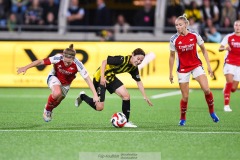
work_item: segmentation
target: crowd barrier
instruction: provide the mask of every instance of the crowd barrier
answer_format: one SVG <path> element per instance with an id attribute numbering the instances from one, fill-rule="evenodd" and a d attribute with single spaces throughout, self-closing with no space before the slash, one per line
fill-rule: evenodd
<path id="1" fill-rule="evenodd" d="M 140 70 L 141 78 L 146 89 L 147 88 L 178 88 L 178 85 L 176 72 L 176 65 L 174 68 L 174 82 L 172 85 L 169 80 L 169 42 L 56 42 L 48 41 L 50 42 L 42 41 L 8 41 L 6 42 L 0 42 L 0 46 L 1 50 L 0 54 L 1 58 L 0 69 L 0 87 L 47 87 L 46 80 L 48 74 L 52 67 L 52 65 L 48 66 L 40 66 L 29 69 L 25 75 L 17 75 L 17 67 L 23 66 L 37 59 L 43 59 L 47 57 L 52 56 L 57 53 L 60 53 L 72 43 L 73 43 L 77 53 L 76 57 L 82 61 L 88 71 L 91 78 L 95 71 L 102 64 L 102 60 L 106 59 L 108 55 L 130 55 L 135 48 L 142 48 L 147 53 L 155 53 L 156 58 Z M 225 82 L 225 78 L 223 74 L 224 52 L 218 52 L 219 44 L 215 44 L 205 43 L 205 46 L 208 51 L 211 65 L 214 72 L 214 77 L 212 78 L 208 75 L 205 61 L 200 49 L 198 48 L 200 57 L 203 63 L 207 76 L 208 76 L 210 88 L 222 88 Z M 126 87 L 131 88 L 137 88 L 136 82 L 131 77 L 128 73 L 127 73 L 117 75 L 118 78 L 122 80 Z M 71 87 L 88 87 L 83 79 L 78 73 L 76 78 L 73 82 Z M 200 88 L 199 84 L 193 79 L 191 77 L 190 84 L 190 88 Z"/>

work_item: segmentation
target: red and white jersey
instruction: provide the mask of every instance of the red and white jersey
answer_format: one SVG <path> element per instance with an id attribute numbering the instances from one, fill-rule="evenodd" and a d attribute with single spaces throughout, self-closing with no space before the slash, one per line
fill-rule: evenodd
<path id="1" fill-rule="evenodd" d="M 50 71 L 49 75 L 53 75 L 57 77 L 63 86 L 64 85 L 70 85 L 72 81 L 76 78 L 76 73 L 79 72 L 81 76 L 85 79 L 88 75 L 88 73 L 81 61 L 79 61 L 76 57 L 73 62 L 70 66 L 66 67 L 64 64 L 63 59 L 63 55 L 61 54 L 55 54 L 57 55 L 44 59 L 44 63 L 45 65 L 49 65 L 54 64 L 53 67 L 54 68 Z"/>
<path id="2" fill-rule="evenodd" d="M 188 34 L 184 36 L 177 33 L 172 36 L 170 40 L 170 50 L 173 51 L 177 52 L 176 56 L 177 66 L 177 71 L 181 73 L 186 73 L 191 71 L 199 66 L 202 66 L 202 63 L 198 55 L 197 48 L 197 44 L 200 45 L 204 43 L 204 42 L 201 36 L 197 33 L 193 31 L 189 30 L 188 29 L 189 33 Z"/>
<path id="3" fill-rule="evenodd" d="M 223 39 L 221 43 L 221 45 L 226 46 L 228 44 L 231 49 L 231 51 L 227 51 L 225 57 L 225 63 L 231 64 L 233 65 L 240 66 L 240 36 L 238 36 L 234 33 L 230 33 L 232 34 L 227 34 Z"/>

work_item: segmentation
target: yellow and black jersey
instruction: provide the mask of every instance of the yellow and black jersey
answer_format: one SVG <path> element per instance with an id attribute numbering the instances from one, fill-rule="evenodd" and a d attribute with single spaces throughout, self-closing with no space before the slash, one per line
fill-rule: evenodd
<path id="1" fill-rule="evenodd" d="M 138 67 L 131 64 L 130 65 L 130 61 L 131 55 L 127 56 L 108 56 L 107 59 L 107 63 L 105 71 L 105 77 L 106 79 L 109 83 L 113 81 L 117 73 L 118 74 L 126 72 L 130 73 L 133 79 L 137 81 L 141 81 L 139 74 Z M 94 75 L 94 79 L 98 82 L 100 81 L 101 74 L 101 70 L 100 67 L 99 67 Z"/>

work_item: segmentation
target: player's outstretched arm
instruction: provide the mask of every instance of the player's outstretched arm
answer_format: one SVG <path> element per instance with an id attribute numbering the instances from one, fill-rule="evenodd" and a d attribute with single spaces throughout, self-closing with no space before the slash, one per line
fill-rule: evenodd
<path id="1" fill-rule="evenodd" d="M 175 52 L 174 51 L 170 51 L 169 64 L 169 79 L 171 83 L 174 83 L 173 78 L 173 73 L 172 75 L 173 68 L 175 57 Z"/>
<path id="2" fill-rule="evenodd" d="M 99 102 L 99 98 L 96 91 L 92 81 L 88 75 L 85 79 L 86 82 L 91 90 L 93 94 L 93 101 L 95 102 Z"/>
<path id="3" fill-rule="evenodd" d="M 137 83 L 138 87 L 142 94 L 144 98 L 145 101 L 146 99 L 146 103 L 147 102 L 149 106 L 153 106 L 153 104 L 152 103 L 146 95 L 145 92 L 143 85 L 144 84 L 140 81 L 137 81 Z"/>
<path id="4" fill-rule="evenodd" d="M 28 69 L 36 66 L 43 65 L 44 63 L 44 61 L 42 60 L 36 60 L 31 63 L 23 67 L 21 67 L 17 68 L 17 73 L 20 74 L 21 73 L 25 74 Z"/>
<path id="5" fill-rule="evenodd" d="M 209 72 L 210 77 L 213 77 L 213 73 L 212 69 L 210 65 L 209 56 L 208 58 L 208 53 L 203 43 L 201 46 L 200 44 L 200 47 L 204 57 L 207 64 L 208 70 L 208 74 Z"/>
<path id="6" fill-rule="evenodd" d="M 231 48 L 228 46 L 225 48 L 222 44 L 219 48 L 219 52 L 225 51 L 223 50 L 231 51 Z"/>

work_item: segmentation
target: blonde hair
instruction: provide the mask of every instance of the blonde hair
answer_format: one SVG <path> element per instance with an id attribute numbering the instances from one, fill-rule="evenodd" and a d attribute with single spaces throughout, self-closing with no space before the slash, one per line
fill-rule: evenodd
<path id="1" fill-rule="evenodd" d="M 233 23 L 235 24 L 236 23 L 240 23 L 240 20 L 237 20 Z"/>
<path id="2" fill-rule="evenodd" d="M 66 48 L 63 52 L 64 54 L 68 54 L 74 56 L 76 55 L 76 52 L 74 48 L 73 44 L 70 44 L 69 48 Z"/>
<path id="3" fill-rule="evenodd" d="M 176 20 L 183 20 L 188 27 L 189 24 L 189 19 L 188 21 L 187 16 L 188 15 L 184 14 L 183 15 L 178 17 Z"/>

